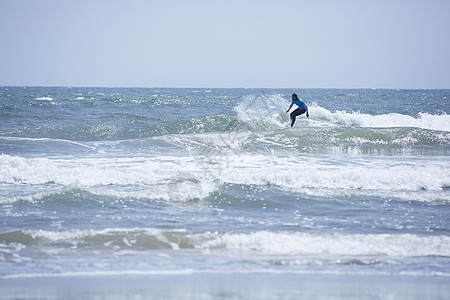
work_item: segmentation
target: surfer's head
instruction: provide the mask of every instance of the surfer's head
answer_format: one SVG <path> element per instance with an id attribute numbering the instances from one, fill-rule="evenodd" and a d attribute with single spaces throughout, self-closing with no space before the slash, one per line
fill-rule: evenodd
<path id="1" fill-rule="evenodd" d="M 297 94 L 293 93 L 295 94 L 292 94 L 292 99 L 293 101 L 298 99 L 298 98 Z"/>

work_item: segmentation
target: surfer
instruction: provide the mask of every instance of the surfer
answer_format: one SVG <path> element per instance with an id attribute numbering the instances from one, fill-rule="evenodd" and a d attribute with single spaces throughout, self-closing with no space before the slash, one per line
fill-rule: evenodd
<path id="1" fill-rule="evenodd" d="M 295 94 L 292 94 L 292 102 L 287 111 L 285 112 L 288 113 L 292 106 L 295 104 L 297 107 L 290 115 L 291 121 L 291 128 L 294 125 L 296 117 L 301 115 L 305 113 L 306 111 L 306 116 L 309 118 L 308 108 L 305 102 L 302 100 L 298 98 L 297 94 L 293 93 Z"/>

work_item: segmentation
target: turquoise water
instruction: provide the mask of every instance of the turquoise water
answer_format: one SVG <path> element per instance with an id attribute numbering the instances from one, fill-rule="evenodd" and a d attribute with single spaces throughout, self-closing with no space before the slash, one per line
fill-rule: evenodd
<path id="1" fill-rule="evenodd" d="M 0 279 L 63 276 L 143 275 L 209 273 L 252 273 L 349 274 L 450 276 L 450 90 L 380 90 L 164 89 L 0 87 Z M 299 116 L 294 128 L 288 128 L 289 117 L 284 114 L 294 91 L 309 105 L 310 118 Z"/>

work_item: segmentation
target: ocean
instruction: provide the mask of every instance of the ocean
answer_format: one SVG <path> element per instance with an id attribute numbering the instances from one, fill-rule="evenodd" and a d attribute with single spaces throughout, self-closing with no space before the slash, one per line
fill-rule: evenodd
<path id="1" fill-rule="evenodd" d="M 0 87 L 0 284 L 4 287 L 15 280 L 118 277 L 181 278 L 195 274 L 199 276 L 271 276 L 275 274 L 298 274 L 304 276 L 381 276 L 385 278 L 436 278 L 450 283 L 450 90 L 310 89 L 235 89 Z M 299 116 L 293 128 L 288 127 L 289 116 L 285 114 L 293 92 L 308 104 L 310 117 Z M 202 298 L 218 298 L 211 293 Z"/>

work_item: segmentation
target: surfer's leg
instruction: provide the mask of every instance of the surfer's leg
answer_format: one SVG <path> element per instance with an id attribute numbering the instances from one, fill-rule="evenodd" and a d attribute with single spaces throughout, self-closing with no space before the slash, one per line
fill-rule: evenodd
<path id="1" fill-rule="evenodd" d="M 296 117 L 306 112 L 306 110 L 304 110 L 297 108 L 299 109 L 294 110 L 290 115 L 291 121 L 291 126 L 292 128 L 295 122 L 296 118 Z"/>
<path id="2" fill-rule="evenodd" d="M 290 114 L 291 124 L 291 126 L 292 128 L 295 122 L 296 118 L 296 115 L 297 117 L 296 113 L 298 109 L 297 109 Z"/>

